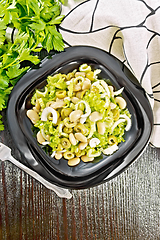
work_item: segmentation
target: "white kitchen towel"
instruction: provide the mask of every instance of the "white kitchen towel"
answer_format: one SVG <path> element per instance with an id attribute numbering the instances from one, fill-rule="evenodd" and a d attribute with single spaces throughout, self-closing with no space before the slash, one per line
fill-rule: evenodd
<path id="1" fill-rule="evenodd" d="M 67 46 L 85 45 L 97 47 L 106 51 L 118 58 L 121 61 L 128 67 L 139 81 L 144 89 L 145 89 L 153 110 L 154 118 L 154 127 L 150 142 L 156 147 L 160 147 L 160 0 L 85 0 L 68 0 L 65 5 L 62 6 L 62 13 L 65 17 L 59 29 Z"/>

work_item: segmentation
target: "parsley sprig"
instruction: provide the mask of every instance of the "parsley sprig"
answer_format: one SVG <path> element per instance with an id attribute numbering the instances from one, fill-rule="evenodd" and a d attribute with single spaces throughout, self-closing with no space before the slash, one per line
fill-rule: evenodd
<path id="1" fill-rule="evenodd" d="M 1 0 L 0 3 L 0 111 L 6 108 L 9 96 L 14 86 L 17 82 L 26 72 L 30 68 L 30 64 L 36 65 L 40 62 L 40 58 L 35 53 L 39 52 L 43 49 L 45 49 L 49 52 L 53 49 L 57 51 L 63 51 L 64 47 L 64 44 L 62 36 L 57 30 L 57 25 L 60 24 L 64 16 L 61 13 L 61 7 L 60 2 L 64 3 L 63 0 Z M 0 131 L 5 129 L 0 114 Z M 24 61 L 29 64 L 23 65 Z"/>

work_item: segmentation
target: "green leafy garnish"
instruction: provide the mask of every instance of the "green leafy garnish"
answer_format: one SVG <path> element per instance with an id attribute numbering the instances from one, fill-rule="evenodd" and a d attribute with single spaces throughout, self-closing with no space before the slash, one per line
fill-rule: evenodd
<path id="1" fill-rule="evenodd" d="M 57 51 L 63 51 L 64 47 L 63 40 L 61 34 L 57 30 L 57 25 L 60 24 L 64 16 L 61 13 L 61 6 L 62 0 L 43 0 L 39 1 L 37 0 L 12 0 L 1 0 L 0 3 L 0 112 L 7 107 L 7 101 L 12 89 L 17 82 L 26 72 L 30 68 L 32 64 L 36 65 L 40 62 L 40 58 L 35 54 L 45 48 L 49 53 L 53 49 Z M 0 122 L 0 130 L 4 130 L 3 124 L 1 119 Z"/>

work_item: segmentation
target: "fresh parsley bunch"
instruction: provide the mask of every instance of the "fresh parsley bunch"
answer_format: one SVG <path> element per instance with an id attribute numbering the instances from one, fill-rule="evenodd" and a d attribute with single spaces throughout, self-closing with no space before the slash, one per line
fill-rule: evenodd
<path id="1" fill-rule="evenodd" d="M 31 63 L 37 65 L 40 61 L 39 56 L 34 53 L 39 52 L 43 49 L 42 48 L 47 50 L 49 52 L 50 50 L 63 51 L 64 47 L 63 39 L 61 35 L 57 30 L 57 25 L 60 24 L 64 16 L 61 13 L 61 6 L 60 2 L 64 2 L 61 0 L 15 0 L 1 0 L 0 3 L 0 112 L 7 107 L 8 98 L 13 88 L 16 83 L 29 68 Z M 2 120 L 0 120 L 0 131 L 4 129 Z M 24 61 L 28 62 L 28 66 L 26 63 L 24 67 Z M 0 114 L 0 119 L 3 117 Z"/>

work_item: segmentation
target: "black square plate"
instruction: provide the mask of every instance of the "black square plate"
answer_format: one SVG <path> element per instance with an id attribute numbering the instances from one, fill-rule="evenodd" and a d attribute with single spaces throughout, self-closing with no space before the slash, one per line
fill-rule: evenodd
<path id="1" fill-rule="evenodd" d="M 126 169 L 142 152 L 147 145 L 149 141 L 153 125 L 153 118 L 152 111 L 144 90 L 136 79 L 129 70 L 125 67 L 123 63 L 111 55 L 102 50 L 93 47 L 83 46 L 75 46 L 77 47 L 66 48 L 65 51 L 44 60 L 38 69 L 33 69 L 24 75 L 14 88 L 11 94 L 7 110 L 7 119 L 10 132 L 15 143 L 22 155 L 26 160 L 29 166 L 49 181 L 57 185 L 68 188 L 78 189 L 91 187 L 109 180 Z M 91 64 L 93 69 L 101 69 L 100 77 L 110 80 L 112 84 L 117 89 L 124 87 L 123 96 L 127 102 L 127 106 L 131 114 L 132 126 L 130 130 L 125 133 L 125 141 L 119 145 L 119 150 L 110 156 L 104 156 L 100 157 L 93 162 L 87 163 L 81 162 L 77 167 L 69 167 L 66 160 L 62 159 L 58 161 L 56 159 L 49 157 L 37 143 L 32 130 L 32 125 L 25 112 L 30 108 L 30 99 L 35 89 L 43 87 L 46 83 L 47 76 L 56 73 L 56 72 L 67 73 L 78 67 L 83 63 Z"/>

